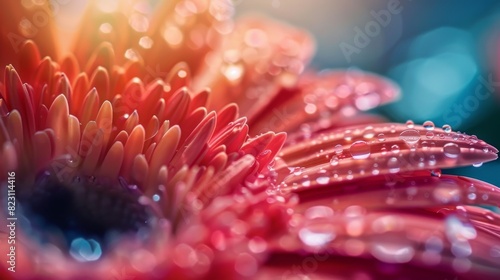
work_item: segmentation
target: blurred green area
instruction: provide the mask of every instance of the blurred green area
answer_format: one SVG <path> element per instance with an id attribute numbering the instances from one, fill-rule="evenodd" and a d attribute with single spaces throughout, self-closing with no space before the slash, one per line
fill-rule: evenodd
<path id="1" fill-rule="evenodd" d="M 410 119 L 421 123 L 426 120 L 432 120 L 438 127 L 449 123 L 455 131 L 464 131 L 468 134 L 473 134 L 495 146 L 500 148 L 500 76 L 497 71 L 500 66 L 499 54 L 500 32 L 500 2 L 493 0 L 471 2 L 463 0 L 423 1 L 401 0 L 344 1 L 340 0 L 315 0 L 306 2 L 301 0 L 231 0 L 235 3 L 237 16 L 252 13 L 260 13 L 306 29 L 316 38 L 317 52 L 312 62 L 313 68 L 357 68 L 378 73 L 392 79 L 401 86 L 403 94 L 401 100 L 376 110 L 392 121 L 403 122 Z M 477 167 L 451 169 L 443 172 L 473 177 L 500 186 L 500 160 Z"/>

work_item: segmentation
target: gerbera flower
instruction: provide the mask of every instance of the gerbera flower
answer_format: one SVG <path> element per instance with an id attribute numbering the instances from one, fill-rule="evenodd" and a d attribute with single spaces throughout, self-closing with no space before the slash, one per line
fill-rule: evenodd
<path id="1" fill-rule="evenodd" d="M 500 258 L 498 214 L 482 206 L 499 206 L 500 190 L 484 182 L 464 177 L 441 175 L 440 168 L 477 164 L 496 159 L 498 150 L 475 137 L 452 131 L 448 125 L 438 129 L 430 120 L 422 125 L 381 123 L 382 119 L 362 112 L 396 98 L 399 92 L 394 83 L 373 74 L 349 71 L 302 73 L 313 51 L 313 40 L 304 31 L 263 19 L 246 19 L 233 23 L 231 2 L 222 0 L 180 0 L 163 2 L 150 18 L 151 7 L 145 2 L 90 2 L 70 52 L 62 51 L 62 40 L 55 31 L 46 1 L 13 1 L 6 3 L 0 13 L 2 19 L 0 66 L 5 67 L 0 103 L 0 178 L 2 182 L 2 218 L 8 226 L 1 236 L 3 277 L 15 279 L 270 279 L 278 277 L 284 279 L 381 279 L 405 277 L 493 279 L 500 271 L 496 265 Z"/>

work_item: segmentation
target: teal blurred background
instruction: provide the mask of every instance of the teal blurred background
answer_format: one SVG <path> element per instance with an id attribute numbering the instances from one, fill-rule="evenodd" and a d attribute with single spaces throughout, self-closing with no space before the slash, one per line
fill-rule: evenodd
<path id="1" fill-rule="evenodd" d="M 431 119 L 438 127 L 449 123 L 454 130 L 473 134 L 495 146 L 500 148 L 500 76 L 496 73 L 500 65 L 498 44 L 500 40 L 500 3 L 494 0 L 472 1 L 458 0 L 429 1 L 395 0 L 354 0 L 348 1 L 332 0 L 232 0 L 236 7 L 237 16 L 253 13 L 263 14 L 306 29 L 313 34 L 317 43 L 317 52 L 311 64 L 315 69 L 334 68 L 357 68 L 378 73 L 392 79 L 401 86 L 403 94 L 400 100 L 377 110 L 392 121 L 405 122 L 408 118 L 420 123 Z M 459 168 L 443 172 L 473 177 L 500 186 L 500 160 L 478 167 Z"/>

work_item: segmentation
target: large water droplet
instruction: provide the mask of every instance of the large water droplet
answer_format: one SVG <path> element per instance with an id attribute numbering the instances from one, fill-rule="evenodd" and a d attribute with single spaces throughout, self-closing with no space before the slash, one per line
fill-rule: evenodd
<path id="1" fill-rule="evenodd" d="M 414 122 L 412 120 L 408 120 L 406 123 L 406 126 L 409 128 L 414 128 Z"/>
<path id="2" fill-rule="evenodd" d="M 460 153 L 460 148 L 457 144 L 453 143 L 448 143 L 444 145 L 443 150 L 443 151 L 446 157 L 453 158 L 453 159 L 458 157 Z"/>
<path id="3" fill-rule="evenodd" d="M 420 133 L 416 130 L 412 129 L 407 129 L 409 130 L 405 130 L 400 134 L 399 138 L 405 141 L 410 146 L 415 144 L 419 141 L 420 137 Z"/>
<path id="4" fill-rule="evenodd" d="M 369 157 L 370 155 L 370 149 L 369 144 L 368 144 L 364 141 L 357 141 L 353 143 L 350 148 L 350 152 L 353 158 L 356 159 L 365 159 Z"/>

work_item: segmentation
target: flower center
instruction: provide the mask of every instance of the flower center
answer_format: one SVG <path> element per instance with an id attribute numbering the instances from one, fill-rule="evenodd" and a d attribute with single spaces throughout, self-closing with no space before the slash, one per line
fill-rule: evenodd
<path id="1" fill-rule="evenodd" d="M 70 253 L 74 258 L 80 261 L 90 261 L 99 259 L 101 254 L 115 243 L 122 237 L 128 236 L 146 238 L 150 229 L 150 221 L 154 216 L 152 210 L 139 202 L 140 192 L 116 181 L 114 182 L 96 180 L 94 177 L 87 177 L 79 176 L 73 178 L 73 182 L 64 182 L 45 172 L 37 179 L 31 192 L 21 197 L 21 204 L 29 221 L 32 236 L 43 244 L 51 243 L 57 246 L 63 251 Z"/>

